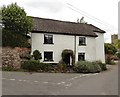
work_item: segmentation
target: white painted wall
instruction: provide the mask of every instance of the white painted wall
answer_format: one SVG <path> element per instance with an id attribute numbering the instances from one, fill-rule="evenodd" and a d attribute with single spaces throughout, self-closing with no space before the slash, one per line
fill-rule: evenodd
<path id="1" fill-rule="evenodd" d="M 79 37 L 82 37 L 80 36 L 76 36 L 76 61 L 78 61 L 78 53 L 85 53 L 85 60 L 90 61 L 95 61 L 96 59 L 96 48 L 95 43 L 96 45 L 95 37 L 86 37 L 86 46 L 79 46 Z"/>
<path id="2" fill-rule="evenodd" d="M 53 34 L 53 43 L 55 44 L 44 44 L 44 34 L 40 33 L 32 33 L 32 52 L 37 49 L 38 50 L 42 53 L 42 60 L 41 61 L 45 60 L 44 59 L 44 54 L 43 56 L 45 50 L 46 51 L 53 51 L 53 58 L 54 62 L 51 63 L 58 63 L 61 59 L 61 54 L 64 49 L 70 49 L 74 51 L 74 36 L 70 35 L 65 35 Z"/>
<path id="3" fill-rule="evenodd" d="M 75 51 L 75 36 L 69 35 L 63 35 L 57 34 L 53 34 L 53 43 L 55 44 L 44 44 L 44 36 L 45 32 L 44 34 L 40 33 L 32 33 L 32 53 L 35 50 L 39 50 L 42 54 L 42 60 L 41 60 L 43 63 L 44 59 L 44 51 L 53 51 L 53 60 L 55 60 L 51 63 L 58 63 L 61 59 L 61 54 L 64 49 L 70 49 L 74 51 Z M 79 37 L 82 37 L 80 36 L 76 36 L 76 57 L 75 59 L 77 63 L 78 60 L 78 53 L 81 52 L 85 53 L 85 60 L 89 61 L 93 61 L 100 60 L 104 63 L 105 63 L 104 46 L 104 39 L 103 34 L 99 33 L 95 33 L 99 36 L 97 37 L 86 37 L 86 46 L 79 46 Z"/>
<path id="4" fill-rule="evenodd" d="M 104 35 L 105 34 L 101 33 L 96 32 L 96 33 L 98 36 L 96 39 L 96 60 L 99 60 L 103 62 L 101 63 L 105 63 L 105 57 L 104 44 Z"/>

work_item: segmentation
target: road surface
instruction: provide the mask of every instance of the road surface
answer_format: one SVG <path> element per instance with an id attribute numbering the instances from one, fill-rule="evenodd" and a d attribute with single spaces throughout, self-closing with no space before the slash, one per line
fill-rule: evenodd
<path id="1" fill-rule="evenodd" d="M 115 66 L 109 66 L 109 69 L 100 73 L 90 74 L 86 74 L 68 73 L 67 74 L 61 73 L 35 73 L 31 74 L 26 72 L 3 72 L 2 75 L 2 95 L 118 95 L 118 65 L 113 65 Z"/>

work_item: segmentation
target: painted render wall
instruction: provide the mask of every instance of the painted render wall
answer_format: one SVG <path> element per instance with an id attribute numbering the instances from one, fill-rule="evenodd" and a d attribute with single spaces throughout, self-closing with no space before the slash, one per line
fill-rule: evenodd
<path id="1" fill-rule="evenodd" d="M 32 52 L 37 49 L 38 50 L 42 53 L 42 60 L 41 61 L 45 60 L 44 59 L 44 51 L 53 51 L 53 58 L 54 62 L 51 63 L 58 63 L 61 59 L 61 54 L 64 49 L 70 49 L 74 51 L 74 36 L 70 35 L 63 35 L 53 34 L 53 43 L 55 44 L 44 44 L 44 36 L 45 32 L 44 34 L 40 33 L 32 33 Z"/>
<path id="2" fill-rule="evenodd" d="M 79 52 L 84 53 L 85 53 L 85 60 L 89 61 L 93 61 L 100 60 L 104 63 L 105 62 L 104 51 L 104 39 L 103 34 L 97 33 L 95 33 L 101 36 L 97 37 L 86 37 L 86 46 L 79 46 L 79 37 L 83 37 L 81 36 L 76 36 L 76 47 L 75 46 L 75 36 L 69 35 L 52 34 L 53 36 L 53 43 L 55 44 L 44 44 L 44 36 L 45 32 L 44 34 L 40 33 L 32 33 L 32 52 L 37 49 L 38 50 L 42 53 L 42 59 L 41 61 L 45 60 L 44 59 L 44 51 L 53 51 L 53 60 L 55 61 L 50 63 L 58 63 L 61 59 L 61 54 L 64 49 L 70 49 L 74 51 L 76 51 L 76 58 L 75 59 L 77 63 L 78 59 L 78 54 Z M 76 48 L 76 50 L 74 49 Z"/>
<path id="3" fill-rule="evenodd" d="M 98 36 L 96 39 L 96 60 L 101 60 L 103 64 L 104 62 L 105 64 L 105 57 L 104 44 L 104 34 L 96 32 L 96 33 Z"/>
<path id="4" fill-rule="evenodd" d="M 82 36 L 76 36 L 76 61 L 78 61 L 78 53 L 85 53 L 85 60 L 90 61 L 95 61 L 96 59 L 96 48 L 95 43 L 96 45 L 95 37 L 86 37 L 86 46 L 79 46 L 79 37 L 84 37 Z"/>

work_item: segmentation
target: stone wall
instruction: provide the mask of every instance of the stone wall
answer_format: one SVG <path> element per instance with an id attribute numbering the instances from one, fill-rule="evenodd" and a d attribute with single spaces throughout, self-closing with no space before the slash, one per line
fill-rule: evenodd
<path id="1" fill-rule="evenodd" d="M 11 66 L 17 69 L 19 69 L 21 67 L 21 63 L 22 59 L 20 57 L 21 54 L 28 53 L 30 52 L 30 49 L 26 48 L 21 48 L 17 47 L 13 48 L 7 47 L 3 47 L 2 50 L 2 65 L 5 66 Z"/>

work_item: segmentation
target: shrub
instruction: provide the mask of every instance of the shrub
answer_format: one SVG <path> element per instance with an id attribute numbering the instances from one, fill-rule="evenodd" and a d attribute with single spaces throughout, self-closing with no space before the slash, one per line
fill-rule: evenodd
<path id="1" fill-rule="evenodd" d="M 106 64 L 110 64 L 112 59 L 111 60 L 111 55 L 106 54 Z"/>
<path id="2" fill-rule="evenodd" d="M 44 63 L 40 63 L 39 65 L 39 69 L 42 71 L 47 72 L 51 71 L 53 68 L 52 64 Z"/>
<path id="3" fill-rule="evenodd" d="M 66 72 L 67 70 L 67 66 L 64 61 L 60 60 L 62 61 L 58 61 L 60 62 L 57 64 L 56 70 L 59 72 Z"/>
<path id="4" fill-rule="evenodd" d="M 15 67 L 9 66 L 2 66 L 2 71 L 17 71 L 18 69 L 13 68 Z"/>
<path id="5" fill-rule="evenodd" d="M 117 51 L 116 47 L 113 45 L 109 43 L 105 43 L 105 54 L 110 54 L 114 55 Z"/>
<path id="6" fill-rule="evenodd" d="M 119 59 L 120 59 L 120 52 L 117 52 L 116 54 Z"/>
<path id="7" fill-rule="evenodd" d="M 106 64 L 111 65 L 115 65 L 115 63 L 112 59 L 112 56 L 110 55 L 106 55 Z"/>
<path id="8" fill-rule="evenodd" d="M 116 63 L 115 62 L 111 60 L 108 65 L 115 65 Z"/>
<path id="9" fill-rule="evenodd" d="M 36 51 L 33 51 L 33 56 L 35 60 L 43 59 L 42 58 L 41 54 L 38 50 L 34 50 Z"/>
<path id="10" fill-rule="evenodd" d="M 21 68 L 29 71 L 38 71 L 39 69 L 39 63 L 41 62 L 34 60 L 27 60 L 29 61 L 24 61 L 24 62 L 21 66 Z"/>
<path id="11" fill-rule="evenodd" d="M 96 61 L 96 63 L 100 66 L 102 71 L 103 71 L 107 70 L 106 64 L 101 62 L 102 61 Z"/>
<path id="12" fill-rule="evenodd" d="M 62 57 L 62 61 L 67 65 L 69 65 L 69 59 L 71 56 L 72 60 L 72 65 L 76 64 L 75 63 L 75 55 L 72 50 L 68 49 L 64 49 L 66 50 L 63 50 L 61 55 Z"/>
<path id="13" fill-rule="evenodd" d="M 101 69 L 99 65 L 95 63 L 86 61 L 78 61 L 75 65 L 75 70 L 80 73 L 96 73 L 101 71 Z"/>

